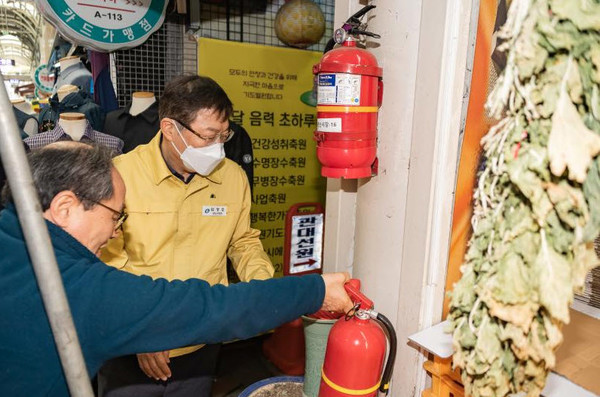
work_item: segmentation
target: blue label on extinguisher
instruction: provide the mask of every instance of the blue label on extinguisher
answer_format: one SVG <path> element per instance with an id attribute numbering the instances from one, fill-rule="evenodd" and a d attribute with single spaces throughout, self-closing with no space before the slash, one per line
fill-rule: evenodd
<path id="1" fill-rule="evenodd" d="M 335 86 L 336 82 L 336 75 L 334 74 L 319 74 L 318 77 L 318 82 L 319 86 Z"/>

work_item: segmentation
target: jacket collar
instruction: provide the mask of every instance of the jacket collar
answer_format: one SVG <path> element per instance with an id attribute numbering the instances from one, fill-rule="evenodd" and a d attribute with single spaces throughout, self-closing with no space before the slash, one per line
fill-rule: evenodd
<path id="1" fill-rule="evenodd" d="M 52 108 L 60 112 L 64 112 L 72 109 L 76 109 L 87 103 L 93 102 L 93 101 L 90 95 L 80 90 L 79 91 L 73 92 L 64 97 L 62 101 L 58 101 L 58 94 L 55 94 L 50 100 L 50 104 Z"/>
<path id="2" fill-rule="evenodd" d="M 72 140 L 70 136 L 66 133 L 59 123 L 56 123 L 55 128 L 47 133 L 52 135 L 53 142 L 61 140 Z M 86 118 L 86 125 L 84 133 L 81 139 L 83 141 L 89 140 L 95 143 L 97 139 L 96 134 L 88 120 Z"/>
<path id="3" fill-rule="evenodd" d="M 158 100 L 157 100 L 141 113 L 135 116 L 134 116 L 129 113 L 131 108 L 132 103 L 130 101 L 124 109 L 120 109 L 119 113 L 116 118 L 119 120 L 123 119 L 125 122 L 127 119 L 142 118 L 148 123 L 151 124 L 155 123 L 158 119 L 158 108 L 159 104 Z"/>
<path id="4" fill-rule="evenodd" d="M 147 146 L 147 150 L 140 153 L 144 161 L 149 167 L 155 185 L 159 185 L 163 181 L 171 177 L 178 179 L 171 171 L 167 165 L 166 161 L 163 156 L 160 147 L 162 139 L 162 131 L 159 130 L 155 137 L 151 140 Z M 214 183 L 222 184 L 223 168 L 225 160 L 224 159 L 210 175 L 206 176 L 195 175 L 192 181 L 199 178 L 203 179 L 207 179 Z"/>

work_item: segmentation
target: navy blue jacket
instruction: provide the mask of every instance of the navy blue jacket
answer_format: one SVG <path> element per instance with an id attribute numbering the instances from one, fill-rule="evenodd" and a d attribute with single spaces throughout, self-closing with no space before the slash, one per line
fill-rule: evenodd
<path id="1" fill-rule="evenodd" d="M 89 373 L 95 374 L 103 362 L 114 357 L 141 352 L 168 350 L 186 345 L 221 342 L 238 338 L 247 338 L 308 313 L 318 311 L 324 298 L 325 288 L 321 277 L 316 275 L 240 283 L 229 287 L 217 286 L 210 287 L 208 283 L 196 279 L 168 282 L 163 279 L 153 280 L 146 276 L 136 276 L 105 265 L 91 252 L 59 227 L 47 222 L 51 238 Z M 13 397 L 52 396 L 68 396 L 68 390 L 19 223 L 13 206 L 9 205 L 0 215 L 0 290 L 2 294 L 0 301 L 0 395 Z"/>
<path id="2" fill-rule="evenodd" d="M 93 98 L 87 93 L 83 91 L 78 91 L 69 94 L 61 101 L 58 100 L 58 96 L 56 93 L 49 101 L 49 106 L 41 110 L 38 116 L 39 128 L 39 132 L 45 132 L 54 129 L 59 119 L 60 114 L 68 112 L 82 113 L 90 123 L 93 129 L 102 133 L 104 127 L 105 117 L 105 113 L 100 106 L 93 102 Z"/>

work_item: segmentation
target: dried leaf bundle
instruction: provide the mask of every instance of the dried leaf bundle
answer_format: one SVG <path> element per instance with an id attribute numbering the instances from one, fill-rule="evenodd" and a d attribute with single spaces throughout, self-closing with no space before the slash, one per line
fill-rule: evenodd
<path id="1" fill-rule="evenodd" d="M 467 395 L 475 397 L 501 397 L 517 392 L 526 392 L 528 396 L 540 396 L 548 373 L 555 366 L 555 352 L 562 340 L 561 325 L 569 322 L 569 307 L 575 291 L 582 287 L 587 272 L 599 264 L 593 248 L 593 240 L 600 231 L 600 25 L 600 5 L 597 0 L 512 0 L 507 21 L 501 32 L 508 60 L 506 68 L 489 97 L 485 108 L 499 121 L 482 140 L 484 158 L 474 196 L 473 232 L 462 269 L 462 277 L 452 292 L 450 318 L 453 331 L 454 365 L 460 368 Z"/>

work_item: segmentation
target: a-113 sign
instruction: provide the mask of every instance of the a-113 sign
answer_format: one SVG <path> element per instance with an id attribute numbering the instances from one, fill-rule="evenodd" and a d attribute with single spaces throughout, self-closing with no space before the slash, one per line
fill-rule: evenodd
<path id="1" fill-rule="evenodd" d="M 51 22 L 64 37 L 77 44 L 99 51 L 108 52 L 120 49 L 136 47 L 146 41 L 148 37 L 162 25 L 168 0 L 35 0 L 38 7 L 44 17 Z"/>

